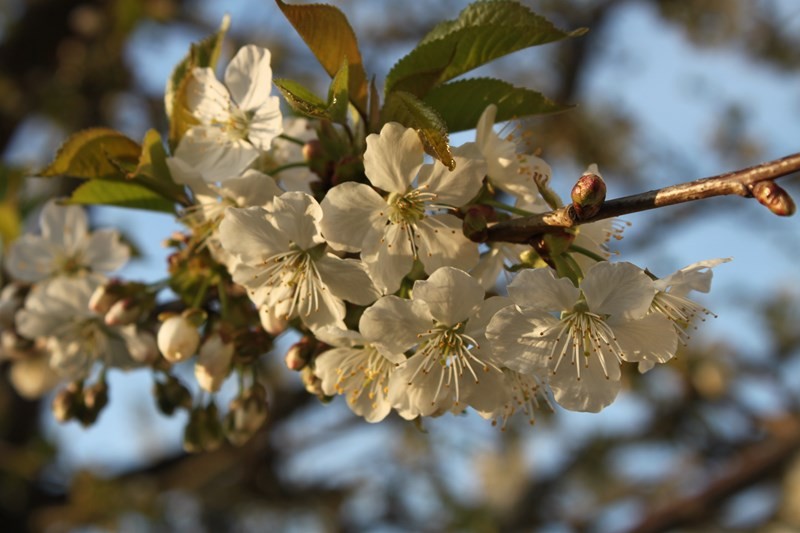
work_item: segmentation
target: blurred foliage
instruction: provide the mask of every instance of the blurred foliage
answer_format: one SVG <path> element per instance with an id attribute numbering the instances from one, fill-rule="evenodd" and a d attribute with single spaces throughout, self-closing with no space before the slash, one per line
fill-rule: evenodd
<path id="1" fill-rule="evenodd" d="M 394 417 L 376 429 L 331 406 L 320 406 L 293 381 L 274 379 L 276 397 L 266 430 L 242 449 L 227 447 L 206 454 L 159 457 L 137 470 L 112 476 L 82 471 L 68 479 L 53 474 L 57 454 L 41 435 L 39 403 L 21 399 L 4 381 L 0 386 L 0 522 L 6 531 L 69 531 L 93 524 L 102 530 L 157 531 L 364 531 L 608 531 L 630 526 L 632 531 L 800 531 L 800 357 L 800 305 L 795 294 L 788 292 L 741 304 L 761 318 L 764 344 L 757 354 L 724 343 L 692 347 L 674 361 L 641 377 L 629 375 L 627 400 L 636 415 L 629 421 L 600 417 L 593 426 L 582 417 L 571 431 L 564 413 L 542 414 L 533 430 L 522 419 L 503 433 L 472 417 L 433 421 L 424 433 Z M 211 3 L 182 0 L 7 0 L 0 4 L 0 207 L 0 231 L 5 241 L 20 229 L 19 207 L 27 210 L 40 191 L 23 188 L 18 180 L 53 155 L 45 152 L 27 168 L 9 164 L 4 155 L 34 117 L 65 133 L 107 125 L 140 140 L 149 126 L 165 132 L 163 96 L 138 82 L 128 52 L 132 36 L 143 35 L 155 41 L 170 31 L 193 36 L 212 33 L 220 22 L 209 17 Z M 545 48 L 531 68 L 515 69 L 513 61 L 499 64 L 506 79 L 540 89 L 558 104 L 580 104 L 572 111 L 534 119 L 523 126 L 534 134 L 525 140 L 541 150 L 548 162 L 591 161 L 632 188 L 643 188 L 646 177 L 641 170 L 656 162 L 680 177 L 695 177 L 658 142 L 647 143 L 636 117 L 609 102 L 590 105 L 585 90 L 586 74 L 604 54 L 603 39 L 625 6 L 640 5 L 652 9 L 697 48 L 717 47 L 779 70 L 797 69 L 800 59 L 799 35 L 787 33 L 773 1 L 727 0 L 544 0 L 527 3 L 563 28 L 590 27 L 588 35 Z M 382 62 L 408 50 L 439 21 L 451 17 L 466 4 L 458 1 L 392 3 L 342 0 L 335 3 L 346 12 L 360 40 L 367 72 L 383 79 L 390 66 Z M 248 2 L 264 25 L 233 22 L 228 49 L 253 41 L 271 47 L 274 71 L 325 92 L 328 81 L 271 2 Z M 761 144 L 748 136 L 747 111 L 733 103 L 722 116 L 709 147 L 733 168 L 760 156 Z M 697 214 L 693 205 L 670 211 L 670 227 Z M 654 215 L 644 235 L 664 229 L 663 219 Z"/>

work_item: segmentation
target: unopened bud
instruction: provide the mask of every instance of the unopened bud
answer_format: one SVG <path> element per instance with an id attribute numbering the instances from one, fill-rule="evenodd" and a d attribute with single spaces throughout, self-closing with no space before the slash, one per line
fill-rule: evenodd
<path id="1" fill-rule="evenodd" d="M 218 411 L 216 406 L 213 402 L 205 407 L 196 407 L 191 411 L 189 420 L 184 431 L 183 447 L 186 452 L 191 453 L 195 453 L 203 451 L 212 451 L 216 449 L 220 446 L 224 439 L 222 427 L 218 417 Z"/>
<path id="2" fill-rule="evenodd" d="M 126 339 L 126 344 L 132 359 L 141 364 L 147 365 L 156 361 L 159 356 L 159 352 L 155 336 L 150 331 L 140 330 L 133 335 Z"/>
<path id="3" fill-rule="evenodd" d="M 496 214 L 494 209 L 490 206 L 477 204 L 469 206 L 466 210 L 463 223 L 463 232 L 465 236 L 474 242 L 485 242 L 488 238 L 488 222 L 492 220 L 496 219 Z"/>
<path id="4" fill-rule="evenodd" d="M 530 243 L 537 254 L 546 261 L 552 258 L 557 257 L 568 251 L 575 238 L 574 234 L 567 231 L 560 230 L 543 234 L 533 239 Z"/>
<path id="5" fill-rule="evenodd" d="M 773 181 L 764 181 L 755 183 L 752 187 L 751 191 L 754 197 L 762 204 L 775 214 L 779 216 L 790 216 L 794 214 L 796 210 L 796 206 L 791 196 L 781 187 Z"/>
<path id="6" fill-rule="evenodd" d="M 53 399 L 51 406 L 52 411 L 55 419 L 62 423 L 70 420 L 76 417 L 82 409 L 82 384 L 79 382 L 71 382 L 64 388 L 57 393 Z"/>
<path id="7" fill-rule="evenodd" d="M 103 409 L 108 403 L 109 398 L 108 393 L 108 386 L 104 379 L 102 379 L 83 390 L 83 408 L 80 412 L 78 417 L 82 425 L 88 426 L 94 423 Z"/>
<path id="8" fill-rule="evenodd" d="M 303 157 L 306 162 L 310 162 L 314 160 L 324 156 L 324 150 L 321 142 L 316 139 L 312 139 L 305 143 L 302 148 L 302 153 Z"/>
<path id="9" fill-rule="evenodd" d="M 199 352 L 197 360 L 195 364 L 195 376 L 201 388 L 209 392 L 214 392 L 218 391 L 222 383 L 229 373 L 234 352 L 235 346 L 233 342 L 226 341 L 220 333 L 216 332 L 210 335 L 204 342 Z"/>
<path id="10" fill-rule="evenodd" d="M 106 313 L 104 319 L 105 323 L 110 326 L 122 326 L 132 324 L 138 320 L 142 312 L 142 308 L 134 298 L 125 298 L 115 302 Z"/>
<path id="11" fill-rule="evenodd" d="M 108 312 L 111 307 L 121 296 L 120 291 L 121 281 L 117 279 L 112 279 L 106 283 L 97 287 L 92 294 L 89 301 L 89 309 L 98 314 L 104 314 Z"/>
<path id="12" fill-rule="evenodd" d="M 606 197 L 606 185 L 599 172 L 596 164 L 592 164 L 579 179 L 572 189 L 571 193 L 572 205 L 579 219 L 586 219 L 595 215 L 601 207 Z"/>
<path id="13" fill-rule="evenodd" d="M 264 388 L 257 384 L 230 402 L 228 413 L 225 418 L 225 430 L 228 441 L 237 446 L 245 444 L 264 424 L 268 416 L 268 405 Z"/>
<path id="14" fill-rule="evenodd" d="M 185 360 L 194 355 L 197 350 L 200 340 L 200 336 L 196 325 L 192 323 L 189 319 L 181 315 L 168 318 L 162 323 L 157 336 L 157 345 L 164 358 L 171 363 L 176 363 Z"/>
<path id="15" fill-rule="evenodd" d="M 313 370 L 310 366 L 306 366 L 301 371 L 301 379 L 308 393 L 320 397 L 324 396 L 322 388 L 322 380 L 314 374 Z"/>
<path id="16" fill-rule="evenodd" d="M 315 345 L 308 337 L 305 337 L 290 347 L 285 356 L 284 361 L 288 369 L 296 371 L 299 371 L 305 368 L 312 357 Z"/>
<path id="17" fill-rule="evenodd" d="M 178 379 L 173 376 L 168 376 L 165 382 L 156 381 L 153 392 L 156 399 L 156 403 L 160 411 L 170 417 L 178 408 L 190 409 L 192 404 L 192 397 L 189 391 Z"/>

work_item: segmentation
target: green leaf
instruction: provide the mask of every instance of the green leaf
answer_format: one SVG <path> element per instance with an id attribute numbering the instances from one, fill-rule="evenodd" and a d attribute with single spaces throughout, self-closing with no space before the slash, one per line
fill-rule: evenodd
<path id="1" fill-rule="evenodd" d="M 161 136 L 158 131 L 151 129 L 146 132 L 142 145 L 142 151 L 136 168 L 131 174 L 130 178 L 171 200 L 177 202 L 186 202 L 184 187 L 175 183 L 166 162 L 167 154 Z"/>
<path id="2" fill-rule="evenodd" d="M 343 13 L 336 7 L 324 4 L 289 5 L 281 0 L 275 0 L 278 6 L 329 75 L 333 77 L 339 72 L 343 61 L 347 61 L 349 70 L 348 89 L 349 97 L 354 105 L 362 114 L 366 114 L 367 92 L 367 80 L 356 38 L 352 28 Z"/>
<path id="3" fill-rule="evenodd" d="M 506 0 L 476 2 L 463 10 L 456 20 L 440 23 L 425 37 L 415 49 L 396 63 L 387 76 L 385 88 L 386 93 L 396 90 L 406 91 L 423 98 L 431 88 L 500 57 L 525 48 L 583 34 L 586 30 L 580 29 L 569 33 L 559 30 L 548 21 L 517 2 Z"/>
<path id="4" fill-rule="evenodd" d="M 230 25 L 230 17 L 225 14 L 218 31 L 199 42 L 191 45 L 189 53 L 176 65 L 168 81 L 165 96 L 166 113 L 170 121 L 170 131 L 169 138 L 172 148 L 176 147 L 186 131 L 198 122 L 186 108 L 186 100 L 185 91 L 193 69 L 197 67 L 206 67 L 215 68 L 220 54 L 222 43 Z"/>
<path id="5" fill-rule="evenodd" d="M 102 178 L 124 178 L 125 174 L 120 167 L 126 165 L 135 166 L 138 162 L 141 151 L 139 144 L 120 133 L 114 130 L 106 128 L 93 128 L 74 133 L 59 149 L 53 162 L 38 175 L 45 177 L 60 176 L 66 176 L 89 179 Z"/>
<path id="6" fill-rule="evenodd" d="M 99 204 L 171 213 L 175 212 L 174 203 L 159 194 L 140 184 L 133 182 L 116 181 L 99 179 L 85 182 L 76 189 L 66 203 L 73 204 Z"/>
<path id="7" fill-rule="evenodd" d="M 382 123 L 393 121 L 398 122 L 407 127 L 416 129 L 427 152 L 438 159 L 452 171 L 455 167 L 455 162 L 452 155 L 449 144 L 446 124 L 434 109 L 420 100 L 412 94 L 402 91 L 394 91 L 387 95 L 382 112 Z"/>
<path id="8" fill-rule="evenodd" d="M 524 88 L 516 87 L 504 81 L 490 78 L 472 78 L 441 85 L 431 90 L 424 98 L 424 102 L 437 111 L 447 125 L 449 132 L 463 131 L 475 128 L 482 113 L 488 104 L 495 103 L 498 108 L 496 121 L 500 122 L 514 118 L 558 112 L 568 109 L 572 106 L 557 104 L 540 93 Z"/>
<path id="9" fill-rule="evenodd" d="M 273 81 L 294 111 L 307 116 L 339 123 L 346 123 L 348 104 L 348 64 L 344 61 L 333 79 L 329 88 L 327 103 L 302 85 L 291 80 L 283 79 L 277 79 Z"/>

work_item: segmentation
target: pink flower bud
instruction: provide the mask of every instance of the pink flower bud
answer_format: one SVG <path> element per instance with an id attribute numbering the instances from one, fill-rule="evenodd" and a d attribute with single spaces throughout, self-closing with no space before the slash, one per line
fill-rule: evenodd
<path id="1" fill-rule="evenodd" d="M 122 283 L 118 280 L 110 280 L 110 281 L 97 287 L 94 291 L 89 301 L 89 309 L 99 314 L 104 314 L 108 312 L 111 307 L 119 298 L 118 289 Z"/>
<path id="2" fill-rule="evenodd" d="M 288 327 L 288 321 L 283 317 L 278 315 L 273 308 L 263 307 L 259 311 L 259 315 L 262 326 L 266 332 L 273 336 L 277 336 L 284 332 Z"/>
<path id="3" fill-rule="evenodd" d="M 200 340 L 200 336 L 196 326 L 189 320 L 182 316 L 172 316 L 163 322 L 158 332 L 157 339 L 157 345 L 164 358 L 171 363 L 176 363 L 187 359 L 193 355 L 197 350 Z"/>
<path id="4" fill-rule="evenodd" d="M 796 206 L 790 195 L 781 187 L 773 181 L 763 181 L 753 185 L 751 190 L 754 197 L 763 205 L 775 214 L 781 216 L 790 216 L 794 214 L 796 210 Z"/>
<path id="5" fill-rule="evenodd" d="M 571 193 L 572 205 L 579 219 L 585 219 L 593 216 L 598 212 L 604 201 L 606 196 L 606 186 L 598 170 L 596 165 L 592 164 L 579 179 L 572 189 Z"/>
<path id="6" fill-rule="evenodd" d="M 141 307 L 134 298 L 125 298 L 115 302 L 106 313 L 104 319 L 105 323 L 110 326 L 119 326 L 130 325 L 137 321 L 142 311 Z"/>

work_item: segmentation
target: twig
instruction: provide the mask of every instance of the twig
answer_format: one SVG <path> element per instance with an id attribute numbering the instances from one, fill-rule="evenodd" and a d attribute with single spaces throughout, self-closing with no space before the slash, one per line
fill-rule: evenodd
<path id="1" fill-rule="evenodd" d="M 498 223 L 488 229 L 488 241 L 527 243 L 535 236 L 586 223 L 676 204 L 725 195 L 736 195 L 744 197 L 753 197 L 753 189 L 756 184 L 762 183 L 800 171 L 800 152 L 782 158 L 744 169 L 633 195 L 606 201 L 594 216 L 582 218 L 578 217 L 571 205 L 549 212 L 511 220 Z"/>

